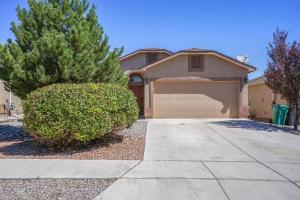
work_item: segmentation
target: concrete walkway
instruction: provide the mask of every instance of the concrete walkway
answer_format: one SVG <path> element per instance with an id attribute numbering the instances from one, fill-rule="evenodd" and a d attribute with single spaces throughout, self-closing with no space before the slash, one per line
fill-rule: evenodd
<path id="1" fill-rule="evenodd" d="M 300 196 L 300 137 L 282 131 L 268 125 L 246 120 L 227 120 L 168 119 L 164 120 L 149 120 L 144 160 L 123 175 L 100 195 L 95 199 L 110 200 L 163 200 L 167 199 L 178 200 L 210 199 L 215 200 L 256 200 L 260 199 L 281 200 L 298 200 Z"/>
<path id="2" fill-rule="evenodd" d="M 139 163 L 140 161 L 109 160 L 54 160 L 32 159 L 13 159 L 9 160 L 0 160 L 0 179 L 15 179 L 38 178 L 119 178 L 129 170 Z"/>
<path id="3" fill-rule="evenodd" d="M 0 114 L 0 123 L 11 122 L 22 121 L 23 119 L 23 114 L 13 116 L 9 116 L 5 114 Z"/>

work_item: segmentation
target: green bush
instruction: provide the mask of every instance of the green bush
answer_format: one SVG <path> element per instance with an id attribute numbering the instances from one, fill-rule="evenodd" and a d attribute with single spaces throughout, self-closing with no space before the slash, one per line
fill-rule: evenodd
<path id="1" fill-rule="evenodd" d="M 26 100 L 23 104 L 24 112 L 24 125 L 27 132 L 40 142 L 56 146 L 65 146 L 75 142 L 85 143 L 102 137 L 107 134 L 115 131 L 126 126 L 132 125 L 138 119 L 138 106 L 133 93 L 126 88 L 121 86 L 101 83 L 102 84 L 56 84 L 38 89 L 28 95 Z"/>

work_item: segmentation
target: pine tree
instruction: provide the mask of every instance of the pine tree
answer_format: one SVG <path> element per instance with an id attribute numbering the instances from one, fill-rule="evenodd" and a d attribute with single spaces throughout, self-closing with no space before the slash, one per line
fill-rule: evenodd
<path id="1" fill-rule="evenodd" d="M 103 82 L 116 83 L 126 85 L 127 81 L 120 69 L 119 57 L 123 49 L 116 49 L 111 50 L 108 41 L 108 37 L 104 33 L 102 26 L 99 24 L 95 6 L 90 6 L 87 0 L 28 0 L 29 9 L 17 7 L 18 24 L 14 23 L 11 24 L 11 29 L 15 36 L 15 40 L 9 39 L 7 44 L 0 45 L 0 78 L 4 80 L 9 88 L 18 96 L 24 99 L 26 95 L 37 88 L 56 83 L 60 83 L 71 82 L 75 83 L 96 82 Z"/>

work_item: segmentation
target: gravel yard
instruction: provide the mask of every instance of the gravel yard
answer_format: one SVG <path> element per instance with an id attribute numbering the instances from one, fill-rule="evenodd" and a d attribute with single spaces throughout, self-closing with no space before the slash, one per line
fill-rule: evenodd
<path id="1" fill-rule="evenodd" d="M 48 199 L 73 200 L 92 199 L 96 197 L 115 181 L 115 179 L 25 179 L 5 180 L 1 179 L 0 182 L 0 199 L 14 200 L 18 200 L 20 199 L 24 200 L 39 199 Z"/>
<path id="2" fill-rule="evenodd" d="M 138 120 L 130 129 L 125 129 L 105 138 L 87 145 L 88 146 L 77 148 L 70 148 L 63 151 L 58 151 L 37 143 L 23 130 L 22 122 L 14 122 L 0 123 L 0 159 L 15 159 L 19 158 L 26 159 L 79 159 L 96 159 L 119 160 L 142 160 L 143 158 L 147 125 L 147 121 L 143 120 Z"/>

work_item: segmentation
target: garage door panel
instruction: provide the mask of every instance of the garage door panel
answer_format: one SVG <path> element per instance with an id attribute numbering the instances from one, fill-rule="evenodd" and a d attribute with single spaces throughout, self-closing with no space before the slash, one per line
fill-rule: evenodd
<path id="1" fill-rule="evenodd" d="M 237 82 L 214 82 L 210 83 L 204 82 L 160 82 L 154 84 L 154 96 L 153 100 L 154 104 L 154 108 L 153 113 L 155 118 L 202 118 L 225 117 L 237 117 Z"/>

